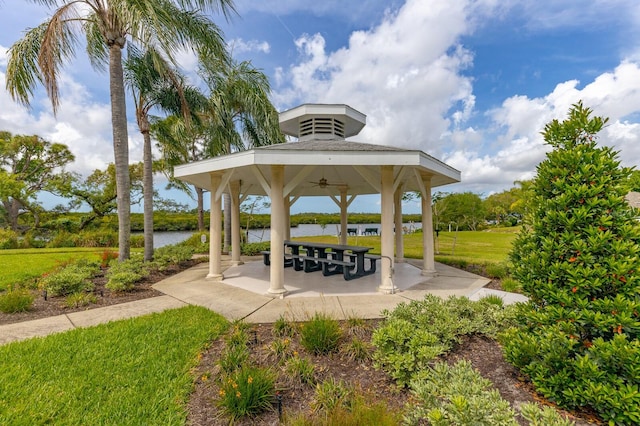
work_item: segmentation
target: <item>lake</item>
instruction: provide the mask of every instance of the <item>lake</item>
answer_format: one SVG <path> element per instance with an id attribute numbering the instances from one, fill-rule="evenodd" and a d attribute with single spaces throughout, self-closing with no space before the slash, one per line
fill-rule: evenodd
<path id="1" fill-rule="evenodd" d="M 296 227 L 291 227 L 291 237 L 317 236 L 320 235 L 330 235 L 337 236 L 339 233 L 340 225 L 336 224 L 331 224 L 324 226 L 317 224 L 301 224 Z M 195 232 L 191 231 L 171 231 L 169 232 L 156 232 L 154 235 L 154 247 L 156 248 L 181 242 L 190 237 Z M 250 229 L 248 235 L 248 242 L 255 242 L 268 241 L 270 233 L 269 227 L 264 229 Z M 381 224 L 350 224 L 347 228 L 354 228 L 358 229 L 358 236 L 362 234 L 366 228 L 381 228 Z M 407 223 L 403 224 L 407 231 L 412 232 L 423 227 L 419 221 L 418 223 Z"/>

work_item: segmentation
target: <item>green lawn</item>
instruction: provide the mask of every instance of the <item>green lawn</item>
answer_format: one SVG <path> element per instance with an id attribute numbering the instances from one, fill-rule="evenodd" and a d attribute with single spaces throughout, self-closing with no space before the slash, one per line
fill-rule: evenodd
<path id="1" fill-rule="evenodd" d="M 108 250 L 117 251 L 117 249 L 93 248 L 57 248 L 53 249 L 22 249 L 0 250 L 0 269 L 2 273 L 0 276 L 0 292 L 11 285 L 26 282 L 52 270 L 57 266 L 66 261 L 74 259 L 84 258 L 88 258 L 96 260 L 100 259 L 102 253 Z"/>
<path id="2" fill-rule="evenodd" d="M 208 342 L 218 337 L 229 325 L 223 317 L 204 308 L 190 306 L 184 308 L 85 329 L 79 329 L 42 338 L 0 346 L 0 424 L 13 425 L 53 424 L 60 425 L 163 425 L 184 424 L 186 417 L 186 402 L 194 384 L 190 370 L 198 363 L 198 356 Z"/>
<path id="3" fill-rule="evenodd" d="M 439 252 L 436 256 L 436 260 L 443 261 L 457 259 L 464 260 L 470 263 L 478 264 L 506 262 L 513 241 L 519 228 L 499 228 L 483 231 L 440 232 L 437 247 Z M 405 258 L 422 258 L 422 233 L 415 233 L 404 236 L 404 244 Z M 349 236 L 348 244 L 353 245 L 368 246 L 373 248 L 372 253 L 380 254 L 380 236 Z M 337 236 L 327 236 L 301 237 L 296 239 L 309 241 L 333 243 L 338 243 Z"/>

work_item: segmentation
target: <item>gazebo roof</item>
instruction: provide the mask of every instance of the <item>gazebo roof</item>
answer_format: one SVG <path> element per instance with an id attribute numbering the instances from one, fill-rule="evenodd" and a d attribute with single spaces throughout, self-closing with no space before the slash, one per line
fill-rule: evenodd
<path id="1" fill-rule="evenodd" d="M 324 196 L 339 193 L 340 187 L 346 185 L 348 194 L 380 194 L 380 166 L 387 165 L 394 166 L 396 183 L 403 183 L 405 191 L 419 190 L 420 186 L 416 174 L 432 175 L 431 186 L 435 187 L 460 181 L 460 172 L 453 168 L 419 150 L 410 150 L 386 146 L 341 140 L 308 140 L 267 146 L 179 166 L 175 168 L 175 176 L 182 180 L 205 189 L 211 190 L 210 173 L 219 173 L 223 175 L 223 180 L 240 180 L 243 193 L 254 195 L 268 195 L 271 170 L 271 165 L 285 165 L 285 193 L 295 196 Z"/>

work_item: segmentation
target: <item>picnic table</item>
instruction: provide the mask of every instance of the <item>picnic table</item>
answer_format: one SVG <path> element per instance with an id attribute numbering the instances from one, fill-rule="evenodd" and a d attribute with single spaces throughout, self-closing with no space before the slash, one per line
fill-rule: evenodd
<path id="1" fill-rule="evenodd" d="M 345 279 L 348 280 L 375 273 L 376 269 L 376 262 L 380 257 L 367 254 L 373 248 L 369 247 L 346 245 L 286 240 L 285 246 L 291 248 L 291 254 L 294 264 L 294 269 L 309 272 L 322 270 L 324 276 L 342 273 Z M 367 258 L 370 262 L 369 268 L 366 268 L 365 261 Z M 302 254 L 299 249 L 303 249 L 306 253 Z"/>
<path id="2" fill-rule="evenodd" d="M 368 254 L 372 247 L 357 246 L 286 240 L 283 244 L 291 249 L 291 253 L 285 253 L 284 262 L 285 267 L 291 266 L 298 271 L 312 272 L 321 270 L 324 276 L 342 274 L 345 280 L 349 280 L 375 273 L 377 261 L 380 257 L 375 255 Z M 270 265 L 270 251 L 262 251 L 265 265 Z M 369 268 L 366 267 L 366 260 L 369 260 Z"/>

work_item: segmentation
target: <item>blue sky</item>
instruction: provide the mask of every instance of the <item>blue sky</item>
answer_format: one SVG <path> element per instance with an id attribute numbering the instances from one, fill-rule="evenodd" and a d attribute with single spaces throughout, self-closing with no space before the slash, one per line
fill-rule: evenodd
<path id="1" fill-rule="evenodd" d="M 280 112 L 305 102 L 347 103 L 367 115 L 367 126 L 354 140 L 423 150 L 462 171 L 463 183 L 441 188 L 445 192 L 472 191 L 485 196 L 512 187 L 514 181 L 532 177 L 547 149 L 539 135 L 545 123 L 554 118 L 563 118 L 571 104 L 579 100 L 611 120 L 598 141 L 619 151 L 623 165 L 636 166 L 640 163 L 640 3 L 636 0 L 476 0 L 338 1 L 266 0 L 262 1 L 236 0 L 239 15 L 227 23 L 222 17 L 214 16 L 238 60 L 249 60 L 269 76 L 273 89 L 272 100 Z M 112 161 L 107 76 L 93 71 L 79 50 L 77 59 L 65 70 L 60 113 L 55 118 L 41 89 L 37 92 L 30 111 L 14 103 L 4 89 L 7 50 L 21 35 L 24 29 L 37 25 L 48 15 L 47 8 L 27 2 L 0 0 L 0 128 L 15 133 L 36 133 L 48 139 L 68 144 L 78 159 L 72 169 L 85 174 Z M 323 200 L 297 202 L 293 211 L 334 211 L 338 208 Z M 131 117 L 129 131 L 132 162 L 141 159 L 142 140 Z M 378 211 L 377 197 L 363 197 L 352 203 L 351 211 Z M 193 57 L 185 52 L 180 63 L 196 82 Z M 406 205 L 404 211 L 418 211 L 418 205 Z"/>

